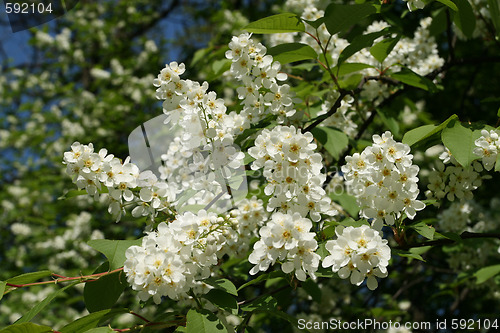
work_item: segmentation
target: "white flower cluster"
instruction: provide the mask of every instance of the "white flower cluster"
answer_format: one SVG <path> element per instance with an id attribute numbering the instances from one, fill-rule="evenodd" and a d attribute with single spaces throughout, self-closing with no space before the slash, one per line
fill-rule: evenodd
<path id="1" fill-rule="evenodd" d="M 254 244 L 254 249 L 248 258 L 249 262 L 255 265 L 250 271 L 250 275 L 254 275 L 261 271 L 265 271 L 278 260 L 281 262 L 282 271 L 287 274 L 295 271 L 295 275 L 299 281 L 305 281 L 308 275 L 314 278 L 319 265 L 320 256 L 314 252 L 318 246 L 315 238 L 315 233 L 311 232 L 312 222 L 308 219 L 301 217 L 299 213 L 287 214 L 276 212 L 271 216 L 271 220 L 263 227 L 259 231 L 261 239 Z"/>
<path id="2" fill-rule="evenodd" d="M 207 288 L 198 288 L 202 281 L 211 275 L 211 267 L 217 264 L 219 258 L 226 253 L 225 246 L 228 238 L 235 238 L 235 232 L 227 221 L 213 213 L 200 210 L 198 214 L 187 212 L 177 216 L 175 220 L 168 224 L 164 222 L 160 223 L 156 231 L 150 232 L 143 238 L 141 246 L 132 246 L 126 250 L 126 260 L 124 264 L 124 271 L 127 276 L 127 280 L 134 290 L 139 291 L 138 295 L 140 299 L 144 301 L 152 297 L 156 304 L 160 303 L 163 295 L 173 299 L 188 297 L 187 293 L 191 290 L 195 292 L 201 290 L 208 291 Z"/>
<path id="3" fill-rule="evenodd" d="M 387 130 L 382 136 L 373 135 L 373 145 L 366 147 L 361 154 L 357 153 L 346 157 L 346 164 L 341 169 L 346 180 L 346 186 L 350 187 L 352 192 L 361 208 L 360 214 L 365 218 L 374 220 L 372 224 L 375 229 L 381 230 L 384 221 L 391 226 L 404 213 L 411 219 L 415 218 L 416 212 L 425 208 L 425 204 L 417 199 L 419 193 L 418 184 L 418 177 L 419 167 L 412 164 L 413 155 L 410 154 L 410 146 L 395 141 L 391 133 Z"/>
<path id="4" fill-rule="evenodd" d="M 287 79 L 287 75 L 280 72 L 281 64 L 273 59 L 272 55 L 266 55 L 267 50 L 265 46 L 251 39 L 251 34 L 244 33 L 236 37 L 234 35 L 229 45 L 230 50 L 226 51 L 226 57 L 232 61 L 230 73 L 244 85 L 237 88 L 238 98 L 242 100 L 243 110 L 239 113 L 254 122 L 260 120 L 268 114 L 273 114 L 278 116 L 278 123 L 283 122 L 286 117 L 290 117 L 295 114 L 293 95 L 288 84 L 279 84 L 278 81 L 283 81 Z"/>
<path id="5" fill-rule="evenodd" d="M 386 277 L 388 262 L 391 257 L 391 252 L 386 240 L 381 238 L 380 234 L 366 225 L 359 227 L 345 227 L 340 226 L 336 228 L 337 240 L 328 240 L 325 246 L 330 254 L 323 259 L 322 266 L 326 268 L 331 266 L 333 272 L 338 272 L 339 277 L 343 279 L 350 278 L 351 283 L 359 286 L 367 277 L 367 285 L 370 290 L 377 289 L 378 283 L 375 277 Z"/>
<path id="6" fill-rule="evenodd" d="M 486 131 L 488 130 L 481 130 L 481 137 L 475 140 L 476 147 L 473 151 L 473 153 L 481 158 L 484 167 L 488 172 L 494 167 L 500 148 L 500 139 L 498 133 L 494 130 Z"/>
<path id="7" fill-rule="evenodd" d="M 263 174 L 266 178 L 267 184 L 264 190 L 266 195 L 272 195 L 266 208 L 270 212 L 277 209 L 285 213 L 298 212 L 303 218 L 308 214 L 313 221 L 320 221 L 320 213 L 333 214 L 330 210 L 330 200 L 322 186 L 326 178 L 322 171 L 322 158 L 320 154 L 313 151 L 317 147 L 313 140 L 313 135 L 309 132 L 304 133 L 292 126 L 277 126 L 271 130 L 264 129 L 255 141 L 255 146 L 250 148 L 248 152 L 255 160 L 250 167 L 254 170 L 264 168 Z"/>
<path id="8" fill-rule="evenodd" d="M 176 189 L 157 179 L 151 171 L 145 171 L 141 173 L 136 165 L 130 162 L 129 158 L 122 162 L 103 148 L 98 153 L 94 152 L 93 144 L 85 145 L 76 142 L 71 145 L 71 151 L 65 152 L 63 163 L 67 165 L 66 171 L 72 178 L 79 189 L 84 189 L 97 200 L 103 187 L 106 187 L 109 193 L 110 203 L 108 211 L 119 221 L 125 210 L 125 204 L 136 205 L 132 212 L 132 216 L 156 216 L 158 212 L 167 209 L 176 198 Z M 140 188 L 140 193 L 132 191 Z"/>
<path id="9" fill-rule="evenodd" d="M 233 227 L 238 233 L 238 238 L 237 242 L 233 244 L 229 244 L 229 248 L 232 253 L 245 255 L 250 247 L 250 243 L 254 237 L 258 237 L 258 229 L 266 222 L 268 217 L 261 199 L 257 199 L 255 196 L 250 199 L 244 199 L 238 202 L 238 208 L 231 211 L 231 217 L 233 217 L 233 223 L 237 226 Z"/>
<path id="10" fill-rule="evenodd" d="M 432 199 L 432 198 L 441 199 L 445 197 L 450 201 L 454 201 L 455 197 L 461 200 L 470 200 L 474 197 L 472 192 L 482 184 L 482 180 L 479 174 L 483 169 L 480 163 L 476 161 L 473 162 L 472 167 L 466 169 L 458 163 L 454 157 L 450 153 L 447 148 L 439 157 L 442 161 L 438 161 L 435 168 L 430 172 L 429 177 L 428 191 L 426 192 L 426 196 Z M 445 166 L 449 163 L 453 164 L 447 166 Z"/>
<path id="11" fill-rule="evenodd" d="M 227 109 L 222 98 L 217 98 L 216 93 L 212 91 L 208 92 L 208 82 L 201 84 L 195 81 L 179 79 L 185 70 L 185 65 L 172 62 L 160 71 L 160 75 L 154 81 L 157 98 L 164 100 L 163 105 L 164 112 L 168 117 L 165 121 L 176 134 L 174 139 L 167 148 L 167 153 L 161 156 L 166 166 L 159 168 L 163 179 L 175 180 L 180 186 L 180 191 L 184 192 L 194 189 L 200 191 L 190 198 L 190 204 L 208 204 L 220 193 L 226 191 L 229 179 L 234 178 L 236 171 L 242 167 L 244 155 L 234 144 L 234 137 L 250 127 L 250 121 L 242 115 L 235 112 L 226 113 Z"/>

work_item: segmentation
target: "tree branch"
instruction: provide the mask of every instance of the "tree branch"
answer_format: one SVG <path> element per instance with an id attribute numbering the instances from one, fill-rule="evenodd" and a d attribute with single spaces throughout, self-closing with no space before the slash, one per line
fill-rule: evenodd
<path id="1" fill-rule="evenodd" d="M 395 249 L 406 250 L 413 248 L 429 246 L 441 246 L 455 243 L 456 241 L 452 239 L 446 239 L 441 239 L 424 242 L 411 244 L 407 244 L 395 247 Z M 459 236 L 463 240 L 468 239 L 489 238 L 493 238 L 500 239 L 500 233 L 494 233 L 490 232 L 486 233 L 474 233 L 465 231 Z"/>

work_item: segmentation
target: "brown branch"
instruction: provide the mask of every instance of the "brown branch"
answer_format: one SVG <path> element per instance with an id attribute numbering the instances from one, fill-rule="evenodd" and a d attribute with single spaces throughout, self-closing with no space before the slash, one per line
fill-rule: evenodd
<path id="1" fill-rule="evenodd" d="M 341 106 L 341 102 L 344 97 L 348 94 L 346 91 L 342 91 L 337 99 L 334 104 L 327 113 L 317 117 L 315 121 L 304 129 L 304 133 L 310 131 L 320 124 L 322 122 L 337 112 L 338 108 Z"/>
<path id="2" fill-rule="evenodd" d="M 455 240 L 446 238 L 447 239 L 441 239 L 424 242 L 411 244 L 407 244 L 395 247 L 395 249 L 406 250 L 413 248 L 429 246 L 441 246 L 449 244 L 452 244 L 456 242 Z M 461 240 L 470 239 L 489 238 L 493 238 L 500 239 L 500 233 L 491 233 L 493 232 L 485 233 L 475 233 L 464 231 L 460 236 Z"/>
<path id="3" fill-rule="evenodd" d="M 123 270 L 123 267 L 111 271 L 100 273 L 93 274 L 84 276 L 70 277 L 64 277 L 56 279 L 49 281 L 45 281 L 23 284 L 16 284 L 6 283 L 6 285 L 11 287 L 18 288 L 26 287 L 31 286 L 49 284 L 57 284 L 61 282 L 65 282 L 77 280 L 87 281 L 87 282 L 96 280 L 101 277 L 107 275 L 115 273 Z M 57 277 L 61 277 L 61 275 L 57 274 L 51 274 Z"/>

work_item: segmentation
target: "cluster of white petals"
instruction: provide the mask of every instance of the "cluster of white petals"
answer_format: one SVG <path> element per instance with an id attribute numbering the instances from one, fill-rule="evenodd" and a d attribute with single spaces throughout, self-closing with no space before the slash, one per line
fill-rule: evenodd
<path id="1" fill-rule="evenodd" d="M 483 169 L 480 163 L 476 161 L 472 162 L 472 167 L 465 168 L 459 164 L 456 160 L 450 153 L 447 148 L 440 156 L 441 161 L 437 161 L 436 165 L 430 173 L 429 178 L 428 190 L 426 193 L 427 197 L 432 198 L 441 199 L 446 197 L 448 201 L 454 201 L 456 197 L 462 201 L 466 200 L 470 200 L 474 197 L 472 191 L 476 190 L 482 183 L 482 179 L 479 174 Z"/>
<path id="2" fill-rule="evenodd" d="M 164 121 L 169 131 L 175 132 L 175 136 L 165 148 L 166 152 L 161 157 L 165 164 L 160 167 L 161 178 L 173 181 L 180 186 L 180 191 L 188 196 L 190 205 L 209 205 L 218 195 L 227 191 L 229 180 L 242 175 L 244 155 L 234 143 L 235 136 L 241 133 L 251 125 L 247 118 L 234 112 L 228 113 L 223 99 L 217 97 L 216 93 L 208 90 L 208 82 L 202 84 L 189 80 L 184 80 L 179 77 L 185 70 L 185 65 L 171 62 L 160 73 L 153 83 L 157 87 L 156 94 L 157 98 L 163 100 L 163 109 L 168 118 Z M 226 193 L 222 197 L 221 203 L 226 202 L 231 197 Z"/>
<path id="3" fill-rule="evenodd" d="M 264 129 L 255 141 L 255 146 L 250 148 L 248 152 L 255 160 L 250 167 L 254 170 L 264 168 L 263 174 L 266 178 L 267 184 L 264 190 L 265 194 L 271 196 L 266 209 L 271 212 L 276 209 L 284 213 L 291 213 L 298 212 L 303 218 L 308 214 L 315 223 L 321 219 L 320 214 L 333 214 L 330 208 L 330 200 L 322 186 L 326 178 L 322 171 L 322 158 L 320 154 L 314 152 L 317 146 L 313 141 L 313 135 L 309 132 L 304 133 L 292 126 L 288 127 L 279 125 L 271 130 Z"/>
<path id="4" fill-rule="evenodd" d="M 366 225 L 359 227 L 345 227 L 340 226 L 336 228 L 337 239 L 327 241 L 325 247 L 330 254 L 323 259 L 322 266 L 326 268 L 331 266 L 333 272 L 338 272 L 339 277 L 346 279 L 350 277 L 350 282 L 359 286 L 367 277 L 367 285 L 370 290 L 377 289 L 378 283 L 375 277 L 386 277 L 388 262 L 391 257 L 391 252 L 386 240 L 381 238 L 378 232 Z"/>
<path id="5" fill-rule="evenodd" d="M 67 165 L 66 171 L 72 178 L 79 189 L 85 189 L 90 196 L 98 199 L 104 186 L 109 193 L 110 206 L 108 210 L 119 221 L 125 210 L 125 205 L 136 205 L 132 212 L 133 217 L 146 216 L 155 217 L 159 212 L 168 208 L 171 202 L 175 201 L 177 190 L 172 186 L 160 180 L 150 171 L 140 172 L 139 168 L 127 158 L 123 162 L 103 148 L 98 153 L 94 151 L 93 144 L 85 145 L 76 142 L 71 145 L 71 150 L 64 153 L 63 163 Z"/>
<path id="6" fill-rule="evenodd" d="M 249 262 L 255 265 L 250 272 L 251 275 L 255 275 L 260 271 L 265 271 L 279 260 L 283 273 L 289 273 L 294 272 L 298 280 L 305 281 L 308 275 L 314 278 L 319 265 L 320 256 L 314 252 L 318 246 L 317 242 L 314 238 L 316 234 L 311 231 L 312 223 L 309 219 L 301 217 L 299 213 L 289 214 L 285 214 L 277 212 L 271 216 L 271 220 L 263 227 L 259 230 L 260 240 L 255 243 L 253 251 L 248 258 Z"/>
<path id="7" fill-rule="evenodd" d="M 237 242 L 228 244 L 231 253 L 236 254 L 246 255 L 253 238 L 258 236 L 258 229 L 267 221 L 268 215 L 264 207 L 262 199 L 257 199 L 255 196 L 250 199 L 244 199 L 238 202 L 238 207 L 231 211 L 231 215 L 234 226 L 233 227 L 238 233 L 238 237 Z"/>
<path id="8" fill-rule="evenodd" d="M 144 237 L 140 246 L 132 246 L 127 249 L 124 267 L 128 282 L 134 290 L 139 291 L 138 295 L 140 299 L 144 301 L 152 297 L 156 304 L 160 303 L 163 295 L 172 299 L 176 299 L 188 297 L 187 293 L 191 290 L 195 291 L 200 290 L 207 291 L 207 288 L 196 288 L 201 282 L 212 274 L 211 267 L 217 264 L 219 258 L 227 252 L 227 239 L 237 237 L 229 222 L 213 213 L 202 210 L 195 214 L 188 212 L 178 215 L 174 221 L 168 224 L 164 222 L 160 223 L 156 231 L 150 232 Z"/>
<path id="9" fill-rule="evenodd" d="M 481 137 L 475 140 L 475 144 L 476 148 L 474 148 L 473 153 L 481 158 L 484 168 L 489 171 L 494 167 L 500 147 L 500 139 L 497 130 L 490 130 L 490 131 L 483 129 L 481 132 Z"/>
<path id="10" fill-rule="evenodd" d="M 391 226 L 404 212 L 410 220 L 415 217 L 416 212 L 425 208 L 425 204 L 417 199 L 419 193 L 418 184 L 418 177 L 419 167 L 412 164 L 413 155 L 410 154 L 410 146 L 395 141 L 391 133 L 387 131 L 381 136 L 373 135 L 373 145 L 369 146 L 359 153 L 346 157 L 346 164 L 341 168 L 347 185 L 350 189 L 351 193 L 356 197 L 361 209 L 360 213 L 364 218 L 373 219 L 373 227 L 380 231 L 384 221 Z"/>
<path id="11" fill-rule="evenodd" d="M 287 79 L 287 75 L 280 72 L 281 64 L 273 59 L 272 55 L 266 55 L 267 50 L 265 46 L 251 39 L 251 34 L 245 33 L 238 36 L 234 36 L 229 44 L 230 49 L 225 53 L 226 57 L 232 61 L 230 70 L 230 74 L 243 84 L 241 87 L 237 88 L 238 97 L 242 102 L 243 108 L 240 114 L 255 122 L 263 118 L 269 114 L 277 115 L 279 123 L 284 121 L 285 118 L 294 115 L 295 111 L 293 101 L 293 95 L 288 84 L 281 84 L 277 81 L 283 81 Z"/>

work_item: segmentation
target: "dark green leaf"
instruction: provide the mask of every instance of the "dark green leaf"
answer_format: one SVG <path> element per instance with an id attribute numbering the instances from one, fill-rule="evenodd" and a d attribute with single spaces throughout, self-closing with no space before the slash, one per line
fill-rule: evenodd
<path id="1" fill-rule="evenodd" d="M 354 74 L 347 77 L 342 80 L 339 80 L 339 85 L 342 89 L 349 90 L 353 90 L 357 88 L 363 78 L 363 74 Z"/>
<path id="2" fill-rule="evenodd" d="M 226 279 L 219 279 L 209 278 L 205 280 L 204 281 L 204 282 L 216 288 L 224 291 L 235 296 L 238 296 L 237 290 L 233 283 L 230 281 Z"/>
<path id="3" fill-rule="evenodd" d="M 468 0 L 454 0 L 454 2 L 458 8 L 458 12 L 454 15 L 454 22 L 464 34 L 466 36 L 470 38 L 475 30 L 476 23 L 476 19 L 471 5 Z"/>
<path id="4" fill-rule="evenodd" d="M 436 1 L 440 2 L 455 11 L 458 11 L 458 9 L 456 5 L 450 0 L 438 0 Z"/>
<path id="5" fill-rule="evenodd" d="M 280 33 L 293 32 L 301 32 L 305 31 L 305 26 L 301 19 L 297 14 L 291 13 L 285 13 L 271 16 L 252 22 L 243 29 L 249 32 L 260 34 Z"/>
<path id="6" fill-rule="evenodd" d="M 324 17 L 325 19 L 325 24 L 329 33 L 333 35 L 339 32 L 347 29 L 353 25 L 360 22 L 361 20 L 377 11 L 376 7 L 370 4 L 359 4 L 351 5 L 335 4 L 331 4 L 326 8 Z"/>
<path id="7" fill-rule="evenodd" d="M 401 68 L 400 72 L 390 73 L 389 76 L 405 84 L 419 88 L 428 91 L 433 92 L 437 91 L 437 88 L 432 81 L 427 78 L 420 75 L 407 68 Z"/>
<path id="8" fill-rule="evenodd" d="M 324 147 L 335 159 L 339 159 L 340 155 L 343 151 L 348 145 L 348 138 L 346 134 L 338 130 L 331 128 L 322 126 L 314 128 L 311 132 L 313 135 Z"/>
<path id="9" fill-rule="evenodd" d="M 336 71 L 338 76 L 342 76 L 358 71 L 368 68 L 373 68 L 374 66 L 368 64 L 360 63 L 344 63 L 339 67 L 335 66 L 333 70 L 335 73 Z"/>
<path id="10" fill-rule="evenodd" d="M 370 47 L 376 39 L 387 34 L 391 32 L 392 28 L 386 28 L 380 31 L 371 33 L 364 35 L 356 36 L 352 41 L 345 49 L 340 52 L 339 58 L 337 62 L 337 66 L 339 66 L 355 53 L 367 47 Z"/>
<path id="11" fill-rule="evenodd" d="M 89 312 L 95 312 L 111 308 L 116 302 L 126 287 L 127 285 L 125 274 L 122 271 L 103 276 L 95 281 L 90 281 L 85 283 L 84 292 L 84 299 L 85 305 Z M 101 273 L 108 271 L 109 263 L 105 262 L 101 266 L 97 268 L 94 274 Z"/>
<path id="12" fill-rule="evenodd" d="M 253 285 L 259 283 L 268 279 L 279 277 L 284 277 L 285 275 L 281 270 L 279 271 L 273 271 L 269 273 L 265 273 L 261 275 L 254 279 L 253 279 L 239 287 L 238 290 L 239 291 L 251 285 Z"/>
<path id="13" fill-rule="evenodd" d="M 496 36 L 497 40 L 500 40 L 500 5 L 498 1 L 499 0 L 488 0 L 488 6 L 490 13 L 491 19 L 493 23 L 494 27 L 496 31 Z"/>
<path id="14" fill-rule="evenodd" d="M 200 333 L 223 332 L 227 332 L 227 331 L 222 323 L 215 314 L 211 312 L 204 309 L 192 309 L 187 313 L 186 324 L 186 333 Z"/>
<path id="15" fill-rule="evenodd" d="M 263 295 L 250 303 L 243 306 L 240 308 L 244 311 L 253 311 L 258 310 L 260 311 L 275 310 L 277 306 L 277 302 L 275 298 L 272 296 L 267 295 Z"/>
<path id="16" fill-rule="evenodd" d="M 318 55 L 314 49 L 308 45 L 299 43 L 286 43 L 275 46 L 269 49 L 267 53 L 273 56 L 274 59 L 282 64 L 285 64 L 298 61 L 312 59 L 316 59 Z"/>
<path id="17" fill-rule="evenodd" d="M 370 52 L 375 59 L 381 63 L 382 63 L 394 48 L 398 42 L 400 38 L 399 35 L 398 37 L 392 38 L 386 38 L 374 45 L 370 48 Z"/>
<path id="18" fill-rule="evenodd" d="M 427 225 L 423 222 L 419 222 L 410 226 L 410 228 L 415 230 L 418 233 L 424 237 L 430 240 L 433 240 L 434 238 L 435 229 L 431 226 Z"/>
<path id="19" fill-rule="evenodd" d="M 483 283 L 492 277 L 497 275 L 500 274 L 500 265 L 494 265 L 492 266 L 484 267 L 474 273 L 474 275 L 477 279 L 476 284 L 480 284 Z"/>
<path id="20" fill-rule="evenodd" d="M 315 302 L 319 303 L 321 302 L 322 294 L 321 290 L 318 285 L 319 284 L 311 279 L 307 279 L 307 280 L 301 283 L 301 287 L 310 295 Z"/>
<path id="21" fill-rule="evenodd" d="M 24 323 L 20 324 L 14 324 L 7 327 L 1 330 L 0 329 L 0 333 L 40 333 L 53 332 L 53 331 L 50 327 L 37 325 L 32 323 Z"/>
<path id="22" fill-rule="evenodd" d="M 60 331 L 62 333 L 87 332 L 91 329 L 95 328 L 99 323 L 103 321 L 124 313 L 128 313 L 129 311 L 125 309 L 107 309 L 101 311 L 95 312 L 80 318 L 63 327 Z"/>
<path id="23" fill-rule="evenodd" d="M 215 305 L 229 312 L 231 312 L 238 309 L 238 305 L 235 297 L 224 291 L 219 289 L 211 289 L 207 294 L 203 295 L 203 299 L 204 298 L 208 300 Z"/>
<path id="24" fill-rule="evenodd" d="M 435 134 L 440 132 L 447 126 L 449 122 L 458 119 L 457 115 L 453 115 L 449 117 L 449 118 L 439 125 L 425 125 L 412 130 L 406 133 L 403 138 L 402 142 L 411 146 L 428 138 Z"/>
<path id="25" fill-rule="evenodd" d="M 376 111 L 379 116 L 384 123 L 387 127 L 394 135 L 398 135 L 399 131 L 399 123 L 395 118 L 386 116 L 381 110 L 377 108 Z"/>
<path id="26" fill-rule="evenodd" d="M 20 285 L 34 282 L 45 277 L 48 277 L 52 275 L 51 271 L 45 270 L 47 271 L 42 271 L 26 273 L 9 279 L 5 282 L 12 284 Z"/>
<path id="27" fill-rule="evenodd" d="M 404 257 L 420 260 L 425 262 L 425 261 L 419 254 L 413 253 L 409 251 L 402 250 L 396 249 L 391 249 L 392 253 L 399 256 Z"/>
<path id="28" fill-rule="evenodd" d="M 100 252 L 104 254 L 108 260 L 110 264 L 110 270 L 114 270 L 122 266 L 126 259 L 125 254 L 126 250 L 131 246 L 135 245 L 139 246 L 142 242 L 142 239 L 132 240 L 113 240 L 99 239 L 97 240 L 92 240 L 88 242 L 88 245 Z"/>
<path id="29" fill-rule="evenodd" d="M 58 296 L 62 294 L 65 290 L 81 282 L 77 281 L 73 283 L 55 291 L 47 296 L 46 298 L 37 304 L 32 308 L 25 314 L 14 323 L 24 323 L 29 321 L 32 319 L 42 310 Z"/>

